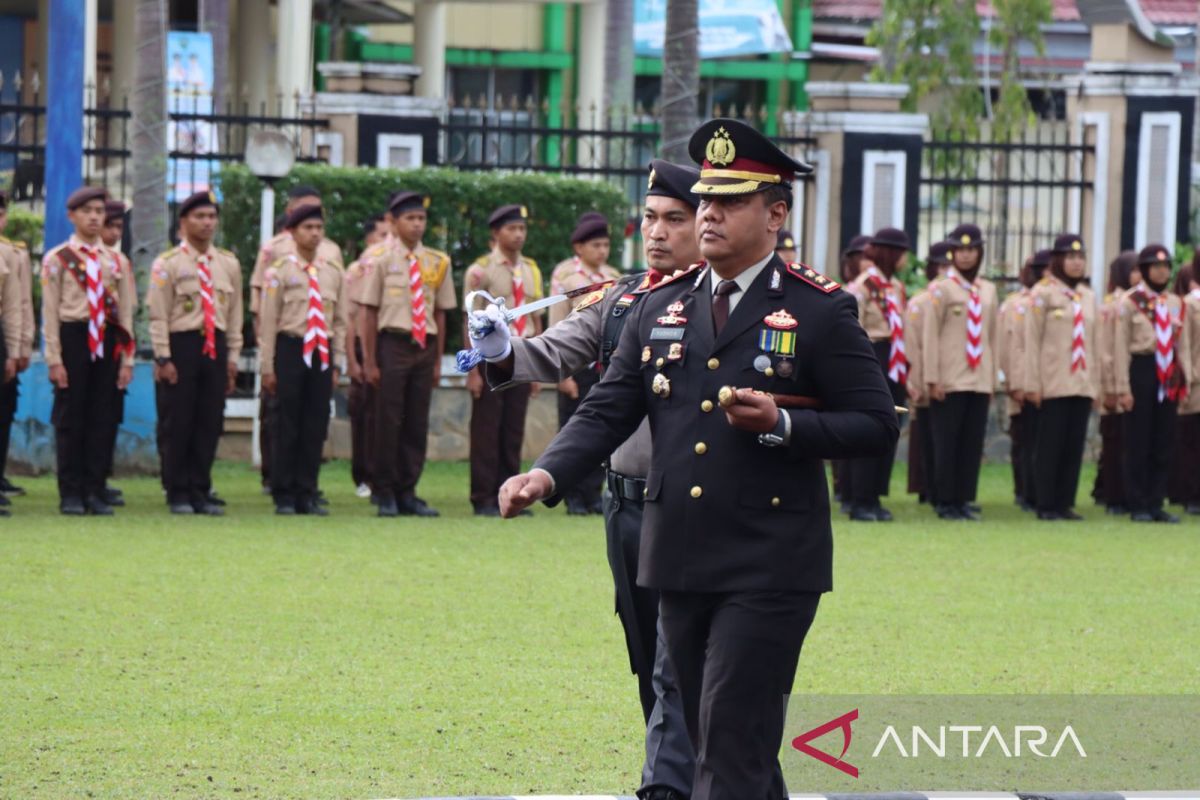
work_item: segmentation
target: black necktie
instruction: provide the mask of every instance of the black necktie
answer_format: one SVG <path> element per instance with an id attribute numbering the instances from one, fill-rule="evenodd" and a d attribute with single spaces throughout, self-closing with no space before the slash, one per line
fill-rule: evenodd
<path id="1" fill-rule="evenodd" d="M 712 313 L 715 333 L 719 336 L 728 320 L 730 313 L 730 296 L 740 288 L 736 282 L 731 280 L 721 280 L 718 284 L 716 289 L 712 307 Z"/>

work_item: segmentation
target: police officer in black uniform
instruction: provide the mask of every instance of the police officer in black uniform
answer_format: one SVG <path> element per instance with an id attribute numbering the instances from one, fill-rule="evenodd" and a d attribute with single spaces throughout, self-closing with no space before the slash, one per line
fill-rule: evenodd
<path id="1" fill-rule="evenodd" d="M 873 456 L 888 453 L 899 435 L 892 399 L 867 336 L 858 323 L 856 302 L 835 282 L 802 265 L 786 265 L 772 252 L 789 210 L 793 175 L 811 168 L 788 157 L 758 132 L 735 120 L 719 119 L 702 124 L 689 143 L 689 153 L 701 166 L 697 231 L 706 263 L 659 284 L 633 312 L 606 375 L 531 470 L 508 480 L 500 490 L 500 506 L 506 517 L 576 481 L 649 417 L 654 447 L 647 479 L 639 583 L 661 591 L 660 616 L 697 760 L 692 800 L 776 800 L 785 795 L 777 759 L 784 727 L 784 697 L 791 692 L 801 647 L 823 592 L 831 590 L 832 536 L 823 458 Z"/>

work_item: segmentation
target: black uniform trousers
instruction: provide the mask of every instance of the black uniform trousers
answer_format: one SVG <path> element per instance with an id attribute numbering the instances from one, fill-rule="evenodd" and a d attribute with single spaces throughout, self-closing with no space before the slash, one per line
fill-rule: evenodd
<path id="1" fill-rule="evenodd" d="M 657 787 L 674 789 L 685 797 L 690 796 L 695 764 L 694 752 L 689 738 L 680 695 L 667 654 L 658 615 L 659 592 L 636 584 L 642 523 L 644 479 L 625 476 L 609 471 L 606 476 L 605 509 L 607 552 L 615 587 L 616 609 L 624 630 L 631 669 L 636 674 L 646 730 L 645 753 L 641 790 Z"/>
<path id="2" fill-rule="evenodd" d="M 896 446 L 894 443 L 889 453 L 876 457 L 852 459 L 847 464 L 851 475 L 850 484 L 850 500 L 855 507 L 874 508 L 880 506 L 880 498 L 889 494 L 890 482 L 895 458 Z M 890 342 L 886 340 L 872 342 L 872 347 L 877 357 L 895 405 L 903 405 L 906 398 L 905 391 L 903 386 L 887 378 L 887 368 L 890 352 Z"/>
<path id="3" fill-rule="evenodd" d="M 1169 494 L 1172 502 L 1190 506 L 1200 504 L 1200 413 L 1178 414 L 1177 429 L 1178 435 L 1169 488 Z"/>
<path id="4" fill-rule="evenodd" d="M 164 490 L 169 490 L 167 471 L 167 466 L 169 446 L 168 440 L 170 405 L 167 400 L 166 382 L 160 379 L 155 384 L 156 427 L 155 425 L 156 445 L 159 459 L 161 484 Z"/>
<path id="5" fill-rule="evenodd" d="M 1023 451 L 1026 446 L 1033 447 L 1035 440 L 1025 438 L 1023 408 L 1016 413 L 1009 416 L 1010 457 L 1014 494 L 1015 499 L 1020 500 L 1025 499 L 1026 484 L 1025 473 L 1023 467 Z"/>
<path id="6" fill-rule="evenodd" d="M 1125 487 L 1124 464 L 1124 437 L 1125 413 L 1111 413 L 1101 416 L 1099 423 L 1101 438 L 1101 448 L 1095 482 L 1092 494 L 1097 503 L 1112 507 L 1124 507 L 1127 501 Z"/>
<path id="7" fill-rule="evenodd" d="M 1021 412 L 1019 416 L 1023 444 L 1020 455 L 1020 466 L 1022 477 L 1023 492 L 1022 496 L 1026 503 L 1037 509 L 1037 500 L 1039 489 L 1035 463 L 1037 449 L 1036 442 L 1041 409 L 1029 403 L 1023 403 Z"/>
<path id="8" fill-rule="evenodd" d="M 262 482 L 264 486 L 272 486 L 271 471 L 274 462 L 273 449 L 276 438 L 275 421 L 278 403 L 275 397 L 263 392 L 260 397 L 259 414 L 259 442 L 261 463 L 260 468 Z"/>
<path id="9" fill-rule="evenodd" d="M 322 451 L 329 424 L 333 366 L 323 370 L 318 356 L 314 351 L 311 368 L 303 360 L 303 341 L 301 337 L 279 334 L 276 345 L 275 368 L 277 383 L 273 432 L 271 476 L 273 494 L 277 503 L 311 504 L 315 500 Z"/>
<path id="10" fill-rule="evenodd" d="M 557 403 L 559 430 L 564 427 L 591 390 L 600 381 L 600 373 L 593 366 L 579 371 L 572 376 L 578 388 L 578 399 L 572 399 L 561 392 L 557 393 Z M 595 470 L 579 483 L 565 490 L 563 499 L 572 504 L 578 503 L 591 508 L 599 503 L 605 472 L 602 464 L 598 464 Z"/>
<path id="11" fill-rule="evenodd" d="M 177 332 L 169 334 L 171 357 L 179 378 L 175 385 L 165 384 L 163 388 L 164 402 L 171 410 L 166 433 L 168 441 L 166 464 L 166 480 L 169 503 L 200 505 L 205 503 L 212 489 L 211 472 L 223 426 L 228 356 L 224 331 L 215 333 L 216 359 L 203 355 L 204 336 L 202 331 Z"/>
<path id="12" fill-rule="evenodd" d="M 1154 354 L 1136 354 L 1131 357 L 1129 381 L 1134 402 L 1133 410 L 1124 414 L 1124 460 L 1127 506 L 1131 512 L 1153 512 L 1161 509 L 1166 494 L 1169 472 L 1174 455 L 1177 420 L 1177 402 L 1157 399 L 1159 385 Z"/>
<path id="13" fill-rule="evenodd" d="M 347 394 L 347 412 L 351 433 L 351 468 L 350 472 L 352 483 L 356 486 L 365 484 L 370 486 L 373 482 L 368 473 L 366 454 L 367 440 L 366 407 L 367 390 L 369 383 L 352 379 Z"/>
<path id="14" fill-rule="evenodd" d="M 816 613 L 821 594 L 813 592 L 750 591 L 740 592 L 661 592 L 660 615 L 671 665 L 675 670 L 689 732 L 697 757 L 692 797 L 701 800 L 776 800 L 787 796 L 778 759 L 785 724 L 786 698 L 791 692 L 802 644 Z"/>
<path id="15" fill-rule="evenodd" d="M 919 502 L 925 502 L 927 498 L 927 480 L 924 472 L 922 430 L 927 421 L 921 414 L 919 409 L 915 409 L 910 413 L 909 428 L 907 475 L 907 493 L 918 495 Z"/>
<path id="16" fill-rule="evenodd" d="M 930 407 L 935 455 L 935 504 L 956 507 L 963 506 L 975 497 L 981 462 L 991 395 L 977 392 L 949 392 L 943 401 L 931 401 Z"/>
<path id="17" fill-rule="evenodd" d="M 105 472 L 106 478 L 111 478 L 114 473 L 115 455 L 120 426 L 124 421 L 125 406 L 127 394 L 127 390 L 118 390 L 116 394 L 113 417 L 109 431 L 109 444 L 106 450 L 108 457 Z"/>
<path id="18" fill-rule="evenodd" d="M 1032 444 L 1034 448 L 1034 478 L 1037 488 L 1035 503 L 1038 511 L 1049 512 L 1064 512 L 1074 508 L 1085 444 L 1092 400 L 1084 396 L 1043 399 L 1037 418 L 1036 436 Z"/>
<path id="19" fill-rule="evenodd" d="M 58 482 L 60 498 L 83 498 L 99 496 L 105 485 L 111 449 L 111 434 L 118 390 L 116 384 L 119 368 L 119 359 L 113 352 L 116 342 L 116 326 L 107 326 L 104 344 L 104 358 L 92 361 L 88 347 L 88 321 L 60 323 L 61 360 L 67 372 L 68 389 L 56 389 L 51 421 L 55 427 Z"/>
<path id="20" fill-rule="evenodd" d="M 470 426 L 470 499 L 474 507 L 497 506 L 499 488 L 508 478 L 520 472 L 520 459 L 525 429 L 525 420 L 532 389 L 528 384 L 513 387 L 497 393 L 488 386 L 485 379 L 480 398 L 473 399 Z"/>
<path id="21" fill-rule="evenodd" d="M 426 460 L 428 429 L 435 366 L 440 354 L 437 335 L 428 336 L 425 348 L 418 347 L 408 332 L 383 331 L 379 334 L 377 347 L 381 378 L 380 387 L 376 400 L 376 430 L 378 444 L 376 462 L 375 489 L 380 495 L 401 498 L 413 497 Z"/>
<path id="22" fill-rule="evenodd" d="M 0 481 L 5 477 L 7 461 L 10 446 L 11 432 L 15 417 L 19 394 L 19 376 L 14 376 L 13 380 L 0 386 Z M 0 368 L 8 358 L 6 344 L 0 335 Z"/>

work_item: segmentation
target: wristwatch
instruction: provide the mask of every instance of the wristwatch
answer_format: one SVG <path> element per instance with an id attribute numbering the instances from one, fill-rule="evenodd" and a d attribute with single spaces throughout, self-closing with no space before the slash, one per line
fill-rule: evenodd
<path id="1" fill-rule="evenodd" d="M 776 425 L 772 431 L 758 435 L 758 440 L 761 445 L 768 447 L 777 447 L 786 444 L 787 425 L 788 421 L 786 414 L 780 409 Z"/>

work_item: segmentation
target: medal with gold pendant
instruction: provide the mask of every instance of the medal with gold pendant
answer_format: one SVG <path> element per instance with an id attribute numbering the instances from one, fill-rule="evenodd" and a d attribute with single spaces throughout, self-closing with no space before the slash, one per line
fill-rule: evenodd
<path id="1" fill-rule="evenodd" d="M 670 380 L 662 373 L 657 373 L 652 380 L 651 391 L 657 396 L 666 399 L 670 396 L 671 387 L 670 386 Z"/>
<path id="2" fill-rule="evenodd" d="M 672 326 L 682 325 L 687 322 L 687 318 L 681 315 L 685 307 L 682 302 L 677 301 L 670 304 L 666 309 L 667 315 L 657 318 L 657 322 L 661 325 Z"/>

